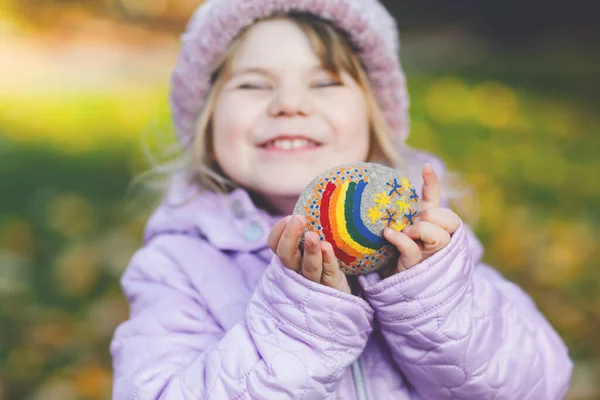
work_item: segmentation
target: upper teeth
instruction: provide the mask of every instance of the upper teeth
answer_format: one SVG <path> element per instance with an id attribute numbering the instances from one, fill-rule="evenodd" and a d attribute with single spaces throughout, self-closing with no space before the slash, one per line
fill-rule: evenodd
<path id="1" fill-rule="evenodd" d="M 287 150 L 296 149 L 308 146 L 311 142 L 306 139 L 276 139 L 273 143 L 273 147 Z"/>

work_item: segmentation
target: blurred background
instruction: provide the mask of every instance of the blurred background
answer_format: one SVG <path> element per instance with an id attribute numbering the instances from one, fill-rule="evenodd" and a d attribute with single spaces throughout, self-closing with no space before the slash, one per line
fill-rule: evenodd
<path id="1" fill-rule="evenodd" d="M 143 134 L 172 135 L 167 103 L 168 81 L 179 47 L 178 36 L 199 0 L 0 0 L 0 399 L 58 400 L 111 398 L 111 362 L 107 347 L 116 326 L 127 317 L 128 308 L 117 281 L 141 240 L 142 229 L 151 207 L 138 205 L 128 187 L 131 179 L 147 168 L 141 143 Z M 386 4 L 398 18 L 403 40 L 402 60 L 408 76 L 413 124 L 410 145 L 438 153 L 477 190 L 479 198 L 477 233 L 486 246 L 485 260 L 527 290 L 567 342 L 576 367 L 569 399 L 600 399 L 600 141 L 600 56 L 597 51 L 600 27 L 597 6 L 590 2 L 506 0 L 499 2 L 438 2 L 390 1 Z"/>

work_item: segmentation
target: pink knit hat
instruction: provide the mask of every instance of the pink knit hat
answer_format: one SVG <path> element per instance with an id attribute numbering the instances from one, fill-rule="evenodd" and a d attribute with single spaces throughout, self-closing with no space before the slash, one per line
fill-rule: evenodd
<path id="1" fill-rule="evenodd" d="M 276 14 L 288 12 L 300 12 L 312 14 L 328 20 L 347 33 L 358 50 L 358 54 L 364 65 L 381 108 L 387 121 L 394 133 L 394 142 L 399 145 L 406 139 L 408 132 L 408 98 L 404 75 L 398 58 L 399 50 L 398 30 L 394 19 L 378 0 L 206 0 L 194 13 L 182 38 L 182 49 L 172 76 L 170 100 L 173 118 L 178 137 L 183 146 L 187 148 L 193 139 L 197 120 L 210 90 L 210 77 L 215 63 L 240 31 L 257 20 Z"/>

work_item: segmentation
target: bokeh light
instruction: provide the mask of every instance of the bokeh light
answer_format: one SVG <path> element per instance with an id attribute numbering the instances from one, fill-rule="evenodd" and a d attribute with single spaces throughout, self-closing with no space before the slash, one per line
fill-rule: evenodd
<path id="1" fill-rule="evenodd" d="M 433 82 L 426 96 L 426 106 L 430 115 L 438 121 L 444 123 L 454 123 L 464 121 L 473 116 L 474 107 L 473 98 L 471 91 L 462 80 L 456 77 L 447 77 Z"/>
<path id="2" fill-rule="evenodd" d="M 483 82 L 474 88 L 472 101 L 475 105 L 475 112 L 477 120 L 483 125 L 493 128 L 502 128 L 507 126 L 517 117 L 518 107 L 518 103 L 516 94 L 514 90 L 508 86 L 497 82 Z"/>
<path id="3" fill-rule="evenodd" d="M 123 8 L 129 13 L 135 16 L 158 16 L 165 13 L 168 7 L 169 3 L 167 0 L 119 0 Z"/>

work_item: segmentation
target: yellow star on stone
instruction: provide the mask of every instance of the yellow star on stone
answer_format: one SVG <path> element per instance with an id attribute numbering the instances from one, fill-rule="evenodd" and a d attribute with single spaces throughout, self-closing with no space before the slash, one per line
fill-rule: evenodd
<path id="1" fill-rule="evenodd" d="M 392 229 L 393 229 L 398 232 L 403 230 L 407 225 L 404 218 L 400 222 L 396 221 L 391 225 Z"/>
<path id="2" fill-rule="evenodd" d="M 402 196 L 401 200 L 396 200 L 395 202 L 398 207 L 398 209 L 402 214 L 410 208 L 410 203 L 406 201 L 406 197 L 404 196 Z"/>
<path id="3" fill-rule="evenodd" d="M 380 207 L 373 207 L 368 210 L 367 217 L 370 218 L 372 224 L 373 223 L 374 223 L 380 219 L 383 215 L 383 214 Z"/>
<path id="4" fill-rule="evenodd" d="M 388 194 L 384 192 L 380 192 L 375 195 L 375 197 L 374 202 L 377 204 L 381 207 L 385 207 L 390 204 L 391 199 L 389 195 Z"/>

